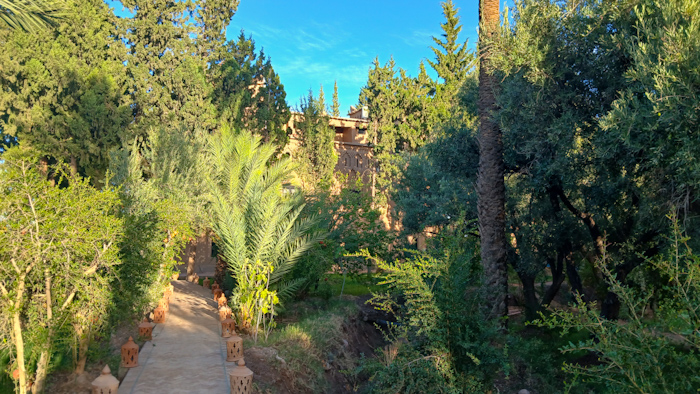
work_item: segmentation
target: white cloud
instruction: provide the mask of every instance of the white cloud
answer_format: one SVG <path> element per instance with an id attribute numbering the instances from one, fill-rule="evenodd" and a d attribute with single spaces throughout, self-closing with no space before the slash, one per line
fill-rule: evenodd
<path id="1" fill-rule="evenodd" d="M 405 35 L 393 35 L 403 41 L 406 45 L 414 47 L 426 47 L 432 45 L 433 42 L 432 37 L 434 36 L 439 38 L 440 37 L 439 33 L 436 33 L 432 31 L 422 30 L 414 30 L 411 34 Z"/>

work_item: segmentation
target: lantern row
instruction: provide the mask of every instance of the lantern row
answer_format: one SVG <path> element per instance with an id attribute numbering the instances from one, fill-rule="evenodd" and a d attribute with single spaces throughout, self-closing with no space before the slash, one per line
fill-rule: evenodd
<path id="1" fill-rule="evenodd" d="M 237 394 L 250 393 L 252 389 L 253 372 L 245 366 L 242 338 L 235 333 L 235 321 L 232 317 L 232 310 L 227 304 L 227 300 L 218 283 L 211 284 L 210 278 L 205 278 L 202 285 L 206 288 L 210 288 L 219 307 L 218 311 L 221 325 L 221 334 L 226 344 L 227 353 L 226 362 L 237 362 L 237 366 L 229 375 L 231 390 L 231 394 Z M 149 322 L 147 316 L 138 326 L 139 337 L 145 340 L 152 340 L 152 333 L 156 323 L 165 323 L 169 307 L 170 300 L 174 289 L 172 284 L 170 284 L 153 312 L 153 323 Z M 119 381 L 111 373 L 110 367 L 106 365 L 103 369 L 101 375 L 92 382 L 92 394 L 118 394 Z M 138 366 L 139 346 L 133 341 L 133 337 L 129 337 L 128 341 L 121 348 L 121 366 L 127 368 L 133 368 Z"/>

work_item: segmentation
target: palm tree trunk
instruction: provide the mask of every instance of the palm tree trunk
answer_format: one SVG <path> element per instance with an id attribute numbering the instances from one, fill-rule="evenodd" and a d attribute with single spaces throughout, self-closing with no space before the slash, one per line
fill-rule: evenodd
<path id="1" fill-rule="evenodd" d="M 500 13 L 498 0 L 480 0 L 480 54 L 481 58 L 479 76 L 479 108 L 480 126 L 478 139 L 480 155 L 477 185 L 479 230 L 480 229 L 481 253 L 490 319 L 498 319 L 507 315 L 507 294 L 508 290 L 505 227 L 505 194 L 502 138 L 500 128 L 491 116 L 496 107 L 495 97 L 498 84 L 492 72 L 490 62 L 488 38 L 496 32 L 499 25 Z"/>

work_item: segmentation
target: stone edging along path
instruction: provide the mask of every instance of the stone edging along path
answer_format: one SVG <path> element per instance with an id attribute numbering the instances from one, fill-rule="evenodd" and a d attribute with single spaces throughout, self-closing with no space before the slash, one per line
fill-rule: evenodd
<path id="1" fill-rule="evenodd" d="M 173 281 L 174 291 L 165 323 L 155 325 L 152 341 L 145 342 L 139 354 L 139 366 L 129 370 L 119 388 L 119 394 L 174 393 L 215 393 L 230 394 L 230 384 L 227 369 L 226 356 L 226 347 L 221 338 L 221 326 L 219 322 L 216 302 L 212 298 L 210 290 L 186 281 Z"/>

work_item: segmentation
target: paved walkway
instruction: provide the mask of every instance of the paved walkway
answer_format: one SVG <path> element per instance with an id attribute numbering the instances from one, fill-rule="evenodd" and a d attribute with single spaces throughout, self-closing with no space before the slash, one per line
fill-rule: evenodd
<path id="1" fill-rule="evenodd" d="M 220 327 L 216 305 L 209 289 L 184 281 L 173 281 L 174 290 L 166 322 L 155 327 L 152 341 L 146 342 L 140 351 L 138 367 L 130 369 L 119 388 L 119 394 L 197 393 L 226 394 L 231 393 L 227 369 L 233 366 L 225 362 L 225 343 L 221 340 Z"/>

